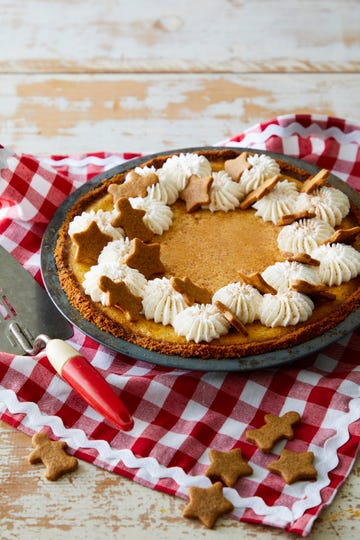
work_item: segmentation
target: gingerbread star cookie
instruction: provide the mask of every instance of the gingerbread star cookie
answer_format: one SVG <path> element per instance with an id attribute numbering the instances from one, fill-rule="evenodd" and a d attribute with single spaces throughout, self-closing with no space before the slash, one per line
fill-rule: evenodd
<path id="1" fill-rule="evenodd" d="M 99 286 L 100 290 L 106 293 L 106 306 L 115 306 L 125 313 L 126 318 L 130 321 L 135 321 L 139 319 L 142 308 L 142 302 L 141 298 L 132 294 L 125 282 L 115 282 L 106 276 L 101 276 L 99 280 Z"/>
<path id="2" fill-rule="evenodd" d="M 95 221 L 91 221 L 87 228 L 84 230 L 73 234 L 72 237 L 75 247 L 75 260 L 80 263 L 87 264 L 93 264 L 97 262 L 99 254 L 102 250 L 112 239 L 112 237 L 102 232 Z"/>
<path id="3" fill-rule="evenodd" d="M 198 286 L 194 283 L 188 278 L 181 279 L 173 276 L 170 280 L 172 287 L 183 296 L 185 303 L 190 306 L 196 303 L 204 304 L 211 303 L 212 297 L 211 293 L 205 288 Z"/>
<path id="4" fill-rule="evenodd" d="M 311 177 L 302 184 L 301 189 L 300 191 L 308 194 L 313 192 L 316 189 L 324 185 L 329 175 L 330 174 L 328 170 L 324 169 L 322 169 L 315 175 Z"/>
<path id="5" fill-rule="evenodd" d="M 120 184 L 113 183 L 108 187 L 108 191 L 113 197 L 114 204 L 115 206 L 120 198 L 139 197 L 145 197 L 147 194 L 147 188 L 152 185 L 158 183 L 158 176 L 154 173 L 150 173 L 146 175 L 141 175 L 131 170 L 128 174 L 125 182 Z"/>
<path id="6" fill-rule="evenodd" d="M 245 210 L 251 206 L 270 192 L 280 180 L 280 175 L 276 175 L 267 179 L 256 189 L 250 192 L 240 204 L 240 209 Z"/>
<path id="7" fill-rule="evenodd" d="M 300 421 L 300 415 L 294 411 L 290 411 L 279 417 L 271 413 L 264 416 L 265 424 L 258 429 L 247 430 L 245 435 L 247 441 L 254 443 L 262 452 L 266 453 L 271 451 L 276 442 L 282 439 L 292 439 L 294 435 L 293 426 Z"/>
<path id="8" fill-rule="evenodd" d="M 238 271 L 239 276 L 244 283 L 252 286 L 258 290 L 262 294 L 275 294 L 278 292 L 272 286 L 267 283 L 259 272 L 253 273 L 247 275 L 240 271 Z"/>
<path id="9" fill-rule="evenodd" d="M 209 529 L 213 528 L 218 518 L 225 513 L 231 512 L 234 508 L 232 503 L 223 496 L 223 487 L 221 482 L 217 482 L 208 488 L 201 488 L 193 486 L 189 488 L 189 494 L 190 500 L 183 512 L 183 518 L 199 519 Z"/>
<path id="10" fill-rule="evenodd" d="M 272 472 L 281 475 L 284 480 L 287 484 L 291 484 L 297 481 L 304 480 L 315 480 L 317 477 L 317 471 L 313 464 L 314 455 L 312 451 L 306 452 L 296 452 L 285 449 L 283 449 L 278 460 L 271 463 L 266 467 Z"/>
<path id="11" fill-rule="evenodd" d="M 247 161 L 248 157 L 248 152 L 242 152 L 238 157 L 234 159 L 226 160 L 224 164 L 224 169 L 235 182 L 239 182 L 240 178 L 244 171 L 251 168 L 253 166 Z"/>
<path id="12" fill-rule="evenodd" d="M 321 284 L 314 284 L 307 282 L 303 280 L 295 280 L 291 285 L 291 289 L 315 299 L 332 301 L 336 299 L 336 295 L 328 290 L 328 286 Z"/>
<path id="13" fill-rule="evenodd" d="M 322 244 L 337 243 L 352 244 L 360 233 L 360 225 L 352 228 L 346 229 L 339 229 L 331 236 L 323 241 Z"/>
<path id="14" fill-rule="evenodd" d="M 118 213 L 113 219 L 111 223 L 113 227 L 121 227 L 124 229 L 126 236 L 130 239 L 138 238 L 145 242 L 150 241 L 153 236 L 152 231 L 144 224 L 143 218 L 146 213 L 143 209 L 136 209 L 132 207 L 128 199 L 124 197 L 120 197 L 116 203 L 115 208 Z"/>
<path id="15" fill-rule="evenodd" d="M 252 467 L 243 459 L 240 447 L 226 452 L 224 452 L 213 449 L 209 450 L 209 455 L 211 463 L 205 472 L 205 475 L 212 480 L 221 480 L 226 485 L 230 487 L 234 486 L 237 480 L 241 477 L 250 475 L 253 471 Z"/>
<path id="16" fill-rule="evenodd" d="M 164 266 L 160 259 L 160 244 L 155 243 L 147 244 L 138 238 L 134 238 L 132 245 L 132 248 L 131 252 L 124 262 L 129 266 L 136 269 L 148 279 L 157 274 L 163 274 L 165 270 Z"/>
<path id="17" fill-rule="evenodd" d="M 196 175 L 192 175 L 189 179 L 186 187 L 180 194 L 181 198 L 185 201 L 186 207 L 187 212 L 192 212 L 196 210 L 202 206 L 209 204 L 210 200 L 210 188 L 213 181 L 213 177 L 209 176 L 205 177 L 200 177 Z"/>
<path id="18" fill-rule="evenodd" d="M 303 219 L 310 219 L 315 217 L 316 213 L 312 211 L 306 210 L 304 210 L 297 213 L 288 214 L 284 214 L 278 221 L 276 224 L 278 226 L 290 225 L 291 224 L 298 220 Z"/>
<path id="19" fill-rule="evenodd" d="M 245 336 L 248 336 L 248 332 L 245 326 L 239 318 L 224 304 L 221 301 L 217 300 L 214 303 L 215 307 L 220 311 L 233 328 L 237 331 L 241 333 Z"/>
<path id="20" fill-rule="evenodd" d="M 65 452 L 68 444 L 64 441 L 51 441 L 46 433 L 41 432 L 35 434 L 32 438 L 32 444 L 34 448 L 28 458 L 29 464 L 35 464 L 41 462 L 45 465 L 46 469 L 44 476 L 49 480 L 54 481 L 64 474 L 75 471 L 78 466 L 78 461 L 75 457 L 71 456 Z"/>

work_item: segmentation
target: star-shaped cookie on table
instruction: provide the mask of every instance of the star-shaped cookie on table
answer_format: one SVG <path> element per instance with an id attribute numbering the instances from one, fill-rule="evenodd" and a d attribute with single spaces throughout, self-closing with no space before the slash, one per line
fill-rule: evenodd
<path id="1" fill-rule="evenodd" d="M 247 430 L 245 434 L 246 440 L 255 444 L 264 453 L 270 452 L 276 442 L 282 439 L 292 439 L 294 435 L 293 426 L 300 422 L 300 415 L 295 411 L 290 411 L 279 417 L 273 414 L 266 414 L 264 418 L 265 423 L 261 428 Z"/>
<path id="2" fill-rule="evenodd" d="M 175 291 L 179 292 L 183 297 L 185 302 L 188 306 L 192 306 L 194 303 L 198 303 L 203 304 L 211 303 L 212 297 L 211 293 L 205 288 L 200 287 L 193 282 L 188 278 L 181 279 L 176 277 L 171 277 L 170 282 Z"/>
<path id="3" fill-rule="evenodd" d="M 201 177 L 196 175 L 192 175 L 189 179 L 186 188 L 182 191 L 180 195 L 182 200 L 184 200 L 186 205 L 186 209 L 189 213 L 194 211 L 201 207 L 202 205 L 206 205 L 210 203 L 210 188 L 213 181 L 213 176 Z"/>
<path id="4" fill-rule="evenodd" d="M 145 242 L 150 241 L 153 235 L 152 231 L 144 224 L 143 218 L 146 213 L 143 209 L 136 209 L 132 207 L 128 199 L 122 196 L 117 202 L 115 206 L 117 213 L 111 223 L 113 227 L 120 227 L 124 229 L 126 236 L 130 239 L 138 238 Z"/>
<path id="5" fill-rule="evenodd" d="M 231 512 L 234 508 L 232 503 L 223 496 L 223 487 L 221 482 L 217 482 L 208 488 L 201 488 L 194 486 L 189 488 L 189 494 L 190 500 L 183 512 L 183 518 L 199 519 L 209 529 L 213 528 L 218 518 L 225 513 Z"/>
<path id="6" fill-rule="evenodd" d="M 313 452 L 296 452 L 285 449 L 283 449 L 278 460 L 269 464 L 267 467 L 270 471 L 280 475 L 288 485 L 297 481 L 304 480 L 315 480 L 317 477 L 317 471 L 313 464 L 314 455 Z"/>
<path id="7" fill-rule="evenodd" d="M 137 237 L 133 240 L 131 253 L 127 257 L 124 262 L 129 266 L 136 269 L 148 279 L 155 275 L 165 273 L 165 268 L 160 259 L 160 244 L 157 243 L 147 244 Z"/>
<path id="8" fill-rule="evenodd" d="M 106 276 L 101 276 L 99 280 L 99 286 L 100 290 L 106 293 L 106 306 L 115 306 L 125 313 L 126 318 L 130 321 L 137 321 L 140 317 L 140 312 L 142 309 L 142 302 L 141 298 L 132 294 L 125 282 L 115 282 Z"/>
<path id="9" fill-rule="evenodd" d="M 209 453 L 210 461 L 211 462 L 205 473 L 206 476 L 211 479 L 219 479 L 226 485 L 230 487 L 234 486 L 237 480 L 241 477 L 250 475 L 253 471 L 252 467 L 243 459 L 240 447 L 226 452 L 210 449 Z"/>
<path id="10" fill-rule="evenodd" d="M 102 232 L 95 221 L 91 221 L 87 228 L 85 230 L 72 234 L 72 239 L 75 245 L 75 260 L 80 263 L 89 264 L 93 264 L 97 262 L 99 255 L 102 250 L 112 239 L 112 237 Z"/>
<path id="11" fill-rule="evenodd" d="M 248 157 L 248 152 L 242 152 L 238 157 L 234 159 L 226 160 L 224 164 L 224 169 L 235 182 L 239 182 L 241 176 L 244 171 L 251 168 L 253 166 L 247 161 Z"/>
<path id="12" fill-rule="evenodd" d="M 158 177 L 155 173 L 151 173 L 144 175 L 139 174 L 134 171 L 130 171 L 130 172 L 127 176 L 126 182 L 120 184 L 114 183 L 110 184 L 108 188 L 108 192 L 112 195 L 115 206 L 120 198 L 139 197 L 145 197 L 147 194 L 147 188 L 152 185 L 158 182 Z"/>

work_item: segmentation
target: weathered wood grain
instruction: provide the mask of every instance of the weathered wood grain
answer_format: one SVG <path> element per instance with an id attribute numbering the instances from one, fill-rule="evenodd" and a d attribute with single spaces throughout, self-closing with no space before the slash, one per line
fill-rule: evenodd
<path id="1" fill-rule="evenodd" d="M 164 72 L 291 72 L 352 72 L 360 70 L 359 35 L 360 3 L 356 0 L 286 0 L 200 0 L 194 1 L 158 0 L 154 2 L 135 0 L 128 2 L 116 0 L 58 0 L 50 2 L 46 0 L 1 0 L 0 71 L 7 72 Z"/>
<path id="2" fill-rule="evenodd" d="M 139 152 L 152 152 L 168 149 L 213 144 L 234 135 L 264 119 L 269 119 L 280 114 L 307 112 L 351 118 L 360 117 L 360 74 L 296 74 L 248 74 L 244 75 L 222 74 L 96 74 L 65 75 L 60 74 L 2 75 L 0 89 L 0 143 L 20 151 L 44 153 L 68 153 L 103 150 Z"/>

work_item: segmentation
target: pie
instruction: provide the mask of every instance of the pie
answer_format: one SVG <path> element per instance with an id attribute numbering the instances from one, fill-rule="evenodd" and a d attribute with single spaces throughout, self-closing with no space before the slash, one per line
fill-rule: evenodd
<path id="1" fill-rule="evenodd" d="M 266 152 L 216 148 L 155 156 L 133 169 L 131 160 L 127 170 L 109 177 L 74 202 L 60 228 L 54 252 L 60 283 L 70 302 L 84 318 L 106 332 L 147 349 L 165 354 L 199 358 L 237 358 L 292 347 L 332 329 L 360 306 L 360 212 L 344 191 L 332 185 L 329 172 L 323 169 L 314 175 Z"/>

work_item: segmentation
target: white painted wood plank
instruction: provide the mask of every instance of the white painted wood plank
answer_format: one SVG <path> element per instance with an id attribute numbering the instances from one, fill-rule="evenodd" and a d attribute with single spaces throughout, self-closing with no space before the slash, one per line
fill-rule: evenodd
<path id="1" fill-rule="evenodd" d="M 0 71 L 7 72 L 84 72 L 134 72 L 179 72 L 216 72 L 321 71 L 325 72 L 344 71 L 358 71 L 360 66 L 360 40 L 359 36 L 360 2 L 356 0 L 211 0 L 181 0 L 159 0 L 152 2 L 145 0 L 102 0 L 57 0 L 49 2 L 45 0 L 0 0 L 1 31 L 0 36 Z"/>
<path id="2" fill-rule="evenodd" d="M 290 76 L 283 74 L 230 75 L 196 74 L 79 75 L 2 75 L 0 79 L 0 143 L 20 151 L 44 153 L 68 153 L 105 150 L 111 151 L 150 152 L 183 147 L 212 144 L 238 133 L 249 126 L 277 115 L 298 112 L 309 112 L 351 118 L 360 121 L 360 74 L 333 74 L 331 78 L 325 74 L 294 74 Z"/>

